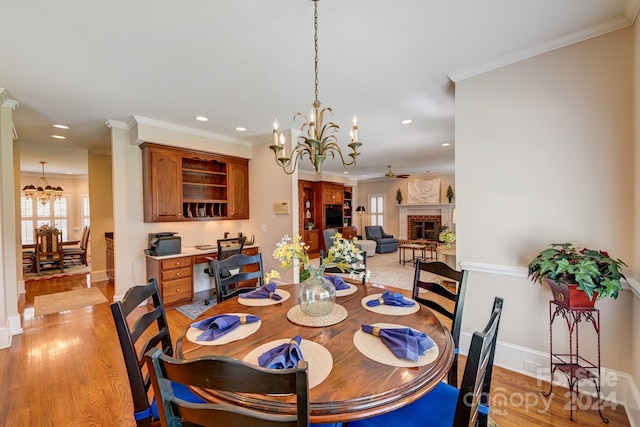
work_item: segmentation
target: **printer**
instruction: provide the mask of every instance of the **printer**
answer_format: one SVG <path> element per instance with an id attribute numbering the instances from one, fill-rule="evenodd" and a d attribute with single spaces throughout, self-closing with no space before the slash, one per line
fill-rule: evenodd
<path id="1" fill-rule="evenodd" d="M 146 255 L 155 256 L 161 256 L 179 254 L 181 253 L 181 236 L 176 236 L 177 232 L 162 232 L 160 233 L 149 233 L 148 238 L 148 248 L 144 251 Z"/>

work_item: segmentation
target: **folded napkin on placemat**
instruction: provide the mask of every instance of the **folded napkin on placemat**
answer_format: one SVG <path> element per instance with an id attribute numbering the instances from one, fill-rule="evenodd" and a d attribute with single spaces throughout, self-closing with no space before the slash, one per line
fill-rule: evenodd
<path id="1" fill-rule="evenodd" d="M 192 327 L 205 331 L 197 337 L 195 341 L 212 341 L 224 335 L 237 328 L 241 324 L 252 323 L 260 320 L 257 316 L 251 315 L 244 315 L 240 316 L 236 315 L 227 315 L 226 314 L 216 316 L 197 322 L 191 324 Z"/>
<path id="2" fill-rule="evenodd" d="M 414 306 L 415 302 L 405 299 L 402 294 L 398 293 L 399 292 L 392 293 L 389 291 L 385 291 L 380 298 L 365 302 L 367 306 L 372 307 L 380 305 L 399 306 Z"/>
<path id="3" fill-rule="evenodd" d="M 382 342 L 393 352 L 396 357 L 403 359 L 407 359 L 417 361 L 419 356 L 424 355 L 426 351 L 433 347 L 436 344 L 424 333 L 408 328 L 382 328 L 369 325 L 363 324 L 361 329 L 365 332 L 380 337 Z"/>
<path id="4" fill-rule="evenodd" d="M 275 300 L 281 300 L 282 298 L 281 296 L 275 293 L 277 286 L 275 283 L 270 283 L 259 288 L 253 291 L 241 294 L 239 297 L 244 298 L 256 298 L 254 299 L 263 298 L 269 298 Z"/>
<path id="5" fill-rule="evenodd" d="M 287 343 L 282 344 L 266 352 L 259 356 L 258 361 L 259 366 L 272 369 L 287 369 L 296 367 L 299 361 L 304 360 L 299 346 L 301 342 L 301 336 L 298 335 L 294 337 Z"/>
<path id="6" fill-rule="evenodd" d="M 336 290 L 341 290 L 348 289 L 350 288 L 349 284 L 347 284 L 341 276 L 334 275 L 330 275 L 328 276 L 324 276 L 324 278 L 330 281 L 334 286 Z"/>

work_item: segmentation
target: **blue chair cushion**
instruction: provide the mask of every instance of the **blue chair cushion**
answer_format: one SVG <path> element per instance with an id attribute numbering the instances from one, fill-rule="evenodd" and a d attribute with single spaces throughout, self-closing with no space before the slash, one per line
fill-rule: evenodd
<path id="1" fill-rule="evenodd" d="M 435 388 L 422 398 L 397 410 L 375 417 L 354 422 L 349 422 L 347 427 L 396 427 L 400 426 L 405 427 L 418 426 L 422 427 L 429 426 L 444 426 L 451 427 L 453 423 L 459 391 L 458 389 L 445 383 L 441 382 Z"/>
<path id="2" fill-rule="evenodd" d="M 192 392 L 188 387 L 183 384 L 172 382 L 172 385 L 174 396 L 183 400 L 193 403 L 204 403 L 204 401 Z M 152 402 L 151 409 L 152 414 L 155 419 L 159 419 L 159 414 L 155 397 Z"/>

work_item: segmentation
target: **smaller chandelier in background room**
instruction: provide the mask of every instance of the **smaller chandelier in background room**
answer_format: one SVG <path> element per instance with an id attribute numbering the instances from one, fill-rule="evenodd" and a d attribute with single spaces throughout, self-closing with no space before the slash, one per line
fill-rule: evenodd
<path id="1" fill-rule="evenodd" d="M 317 4 L 319 0 L 312 0 L 314 4 L 314 35 L 315 57 L 314 65 L 315 83 L 315 97 L 312 109 L 308 117 L 299 111 L 293 119 L 299 116 L 305 120 L 301 127 L 302 135 L 298 137 L 298 142 L 293 146 L 291 156 L 286 157 L 285 140 L 283 133 L 278 134 L 278 120 L 274 121 L 273 136 L 274 142 L 270 147 L 274 153 L 277 164 L 288 174 L 292 174 L 295 170 L 299 159 L 308 156 L 316 172 L 320 173 L 324 162 L 327 157 L 335 158 L 338 154 L 344 168 L 347 169 L 355 166 L 357 157 L 361 154 L 357 150 L 362 144 L 357 141 L 358 135 L 357 119 L 354 115 L 351 133 L 351 142 L 347 145 L 352 151 L 347 155 L 352 158 L 347 162 L 338 144 L 336 134 L 340 127 L 331 121 L 324 123 L 324 117 L 327 112 L 333 115 L 332 108 L 322 108 L 318 98 L 318 19 Z"/>
<path id="2" fill-rule="evenodd" d="M 44 205 L 51 199 L 60 199 L 64 190 L 60 186 L 52 187 L 48 182 L 47 178 L 45 177 L 44 170 L 45 161 L 39 161 L 42 165 L 42 176 L 38 178 L 37 185 L 28 185 L 23 188 L 24 194 L 28 199 L 34 198 Z"/>

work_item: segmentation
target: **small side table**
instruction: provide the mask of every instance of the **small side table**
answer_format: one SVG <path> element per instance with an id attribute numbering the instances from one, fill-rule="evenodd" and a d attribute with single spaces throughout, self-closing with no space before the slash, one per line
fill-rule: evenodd
<path id="1" fill-rule="evenodd" d="M 595 385 L 598 410 L 599 414 L 604 423 L 610 422 L 601 412 L 601 393 L 600 374 L 601 370 L 600 361 L 600 322 L 599 309 L 593 308 L 582 308 L 570 307 L 553 300 L 549 302 L 550 320 L 550 390 L 542 393 L 546 397 L 551 395 L 553 388 L 553 381 L 554 373 L 558 371 L 565 375 L 569 384 L 570 400 L 570 419 L 573 420 L 573 408 L 578 398 L 580 380 L 590 381 Z M 579 327 L 580 322 L 591 323 L 597 336 L 597 360 L 591 361 L 580 355 L 579 344 Z M 556 318 L 563 318 L 568 326 L 569 350 L 565 353 L 558 353 L 553 350 L 553 323 Z"/>
<path id="2" fill-rule="evenodd" d="M 439 261 L 441 260 L 451 267 L 451 268 L 456 269 L 456 247 L 452 245 L 449 249 L 444 245 L 437 245 L 437 258 Z"/>

